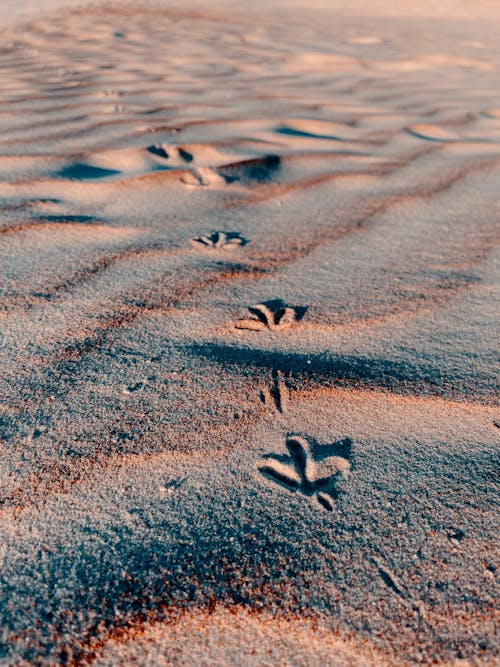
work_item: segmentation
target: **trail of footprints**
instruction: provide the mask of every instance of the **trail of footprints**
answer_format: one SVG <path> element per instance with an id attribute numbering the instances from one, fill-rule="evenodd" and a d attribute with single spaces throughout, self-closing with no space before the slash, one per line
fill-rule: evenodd
<path id="1" fill-rule="evenodd" d="M 292 306 L 287 304 L 281 298 L 275 298 L 247 307 L 251 317 L 239 318 L 234 324 L 235 329 L 258 331 L 266 330 L 273 331 L 281 331 L 289 328 L 301 320 L 308 310 L 308 306 Z M 237 231 L 214 231 L 208 234 L 190 239 L 192 243 L 199 247 L 214 249 L 222 249 L 233 248 L 245 245 L 250 242 Z"/>
<path id="2" fill-rule="evenodd" d="M 289 491 L 298 492 L 309 498 L 314 498 L 326 509 L 332 511 L 340 491 L 339 484 L 349 475 L 352 442 L 347 439 L 326 447 L 329 451 L 333 450 L 333 454 L 319 462 L 313 457 L 310 440 L 300 435 L 294 434 L 287 437 L 285 443 L 289 453 L 288 457 L 280 455 L 268 455 L 258 468 L 263 476 Z M 239 330 L 280 332 L 300 322 L 308 310 L 308 306 L 293 306 L 286 304 L 282 299 L 276 298 L 248 307 L 250 317 L 238 319 L 233 326 Z M 289 384 L 281 371 L 273 371 L 271 386 L 260 391 L 260 399 L 281 416 L 285 415 L 289 400 Z M 192 243 L 198 247 L 211 250 L 222 250 L 245 246 L 250 241 L 236 231 L 223 231 L 219 230 L 191 239 Z M 130 393 L 142 387 L 142 382 L 135 386 L 126 388 L 125 393 Z M 0 333 L 0 349 L 4 341 Z"/>
<path id="3" fill-rule="evenodd" d="M 264 477 L 291 492 L 297 492 L 308 498 L 315 499 L 319 505 L 329 511 L 334 511 L 335 503 L 341 491 L 341 484 L 348 476 L 351 470 L 352 448 L 352 440 L 347 438 L 321 448 L 313 441 L 299 434 L 289 434 L 285 441 L 289 456 L 276 454 L 265 456 L 258 468 Z M 254 331 L 282 331 L 301 321 L 308 310 L 308 306 L 290 306 L 281 299 L 277 298 L 247 307 L 251 317 L 238 319 L 234 324 L 235 329 Z M 274 370 L 272 376 L 271 386 L 260 391 L 260 400 L 282 416 L 286 413 L 289 399 L 289 387 L 286 377 L 279 371 Z M 215 249 L 231 248 L 246 245 L 249 241 L 236 232 L 215 231 L 209 234 L 192 239 L 193 244 L 206 248 Z M 317 449 L 327 450 L 330 455 L 314 458 L 312 444 Z"/>

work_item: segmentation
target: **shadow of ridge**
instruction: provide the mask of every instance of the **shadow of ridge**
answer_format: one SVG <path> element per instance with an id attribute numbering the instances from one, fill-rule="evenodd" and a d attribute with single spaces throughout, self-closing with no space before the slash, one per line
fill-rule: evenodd
<path id="1" fill-rule="evenodd" d="M 98 218 L 94 216 L 86 215 L 73 215 L 71 214 L 67 215 L 59 214 L 61 215 L 50 214 L 52 215 L 46 214 L 48 215 L 38 215 L 37 218 L 38 219 L 45 222 L 62 223 L 97 223 L 103 220 L 102 218 Z"/>
<path id="2" fill-rule="evenodd" d="M 274 131 L 277 133 L 283 135 L 290 136 L 294 136 L 306 138 L 322 139 L 326 140 L 339 141 L 344 141 L 341 137 L 337 135 L 323 134 L 311 132 L 300 130 L 285 126 L 281 126 Z"/>
<path id="3" fill-rule="evenodd" d="M 251 370 L 260 368 L 289 374 L 292 389 L 299 380 L 303 389 L 309 386 L 328 386 L 341 385 L 359 387 L 382 388 L 401 393 L 444 395 L 469 393 L 465 387 L 450 387 L 440 370 L 431 366 L 419 366 L 378 358 L 359 357 L 348 355 L 338 355 L 327 352 L 319 354 L 308 354 L 259 349 L 212 343 L 190 345 L 187 349 L 188 353 L 205 358 L 214 363 L 231 365 Z"/>
<path id="4" fill-rule="evenodd" d="M 79 162 L 68 165 L 53 174 L 54 176 L 65 179 L 74 180 L 88 180 L 104 178 L 117 175 L 121 173 L 119 170 L 103 168 L 88 164 Z"/>

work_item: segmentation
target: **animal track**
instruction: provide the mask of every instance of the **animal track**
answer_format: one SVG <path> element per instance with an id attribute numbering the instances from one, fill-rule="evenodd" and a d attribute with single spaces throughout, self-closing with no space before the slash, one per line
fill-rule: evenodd
<path id="1" fill-rule="evenodd" d="M 307 311 L 307 307 L 289 306 L 281 299 L 273 299 L 247 308 L 254 317 L 240 319 L 235 322 L 235 328 L 240 329 L 253 330 L 255 331 L 268 329 L 269 330 L 280 331 L 290 327 L 302 319 Z"/>
<path id="2" fill-rule="evenodd" d="M 280 370 L 274 370 L 272 373 L 272 383 L 270 387 L 266 387 L 260 391 L 260 399 L 265 404 L 271 405 L 278 413 L 283 414 L 286 412 L 288 405 L 290 388 L 289 379 Z"/>
<path id="3" fill-rule="evenodd" d="M 168 495 L 173 494 L 185 483 L 187 478 L 185 476 L 184 478 L 174 479 L 167 482 L 163 485 L 163 491 L 164 495 Z"/>
<path id="4" fill-rule="evenodd" d="M 171 159 L 182 162 L 189 163 L 193 161 L 194 157 L 191 153 L 180 146 L 170 146 L 163 144 L 158 144 L 156 145 L 151 145 L 147 147 L 147 151 L 152 154 L 166 160 Z"/>
<path id="5" fill-rule="evenodd" d="M 352 441 L 348 438 L 333 444 L 329 449 L 335 452 L 335 455 L 329 456 L 318 463 L 313 457 L 309 442 L 303 437 L 299 435 L 291 435 L 287 437 L 286 445 L 289 452 L 289 457 L 271 456 L 259 467 L 261 473 L 291 491 L 298 491 L 308 497 L 315 497 L 322 506 L 330 512 L 334 509 L 336 499 L 340 492 L 337 485 L 349 475 L 351 465 L 350 461 L 352 453 Z"/>
<path id="6" fill-rule="evenodd" d="M 239 232 L 233 232 L 215 231 L 208 235 L 203 235 L 191 240 L 194 244 L 217 249 L 224 248 L 233 248 L 237 246 L 242 246 L 247 244 L 248 240 L 243 237 Z"/>
<path id="7" fill-rule="evenodd" d="M 205 187 L 210 186 L 225 185 L 227 180 L 214 169 L 210 167 L 198 167 L 189 170 L 187 173 L 182 176 L 180 180 L 187 185 L 192 186 L 201 186 Z"/>
<path id="8" fill-rule="evenodd" d="M 138 391 L 144 387 L 145 386 L 145 382 L 143 381 L 139 381 L 136 383 L 123 388 L 122 393 L 127 394 L 131 394 Z"/>

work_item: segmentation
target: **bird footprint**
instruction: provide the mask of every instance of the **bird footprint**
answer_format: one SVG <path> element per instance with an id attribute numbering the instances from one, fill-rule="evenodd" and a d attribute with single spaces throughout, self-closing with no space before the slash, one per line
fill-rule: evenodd
<path id="1" fill-rule="evenodd" d="M 215 231 L 210 234 L 191 239 L 193 243 L 200 246 L 214 248 L 218 249 L 223 248 L 233 248 L 237 246 L 243 246 L 249 242 L 238 232 L 233 232 Z"/>
<path id="2" fill-rule="evenodd" d="M 335 450 L 343 455 L 328 456 L 319 463 L 314 460 L 309 443 L 305 438 L 299 435 L 289 435 L 286 441 L 289 457 L 269 457 L 259 468 L 261 473 L 289 490 L 297 491 L 308 497 L 316 497 L 318 501 L 325 509 L 332 511 L 339 493 L 338 484 L 349 476 L 352 442 L 348 437 L 333 446 Z"/>
<path id="3" fill-rule="evenodd" d="M 281 299 L 273 299 L 248 307 L 252 317 L 239 319 L 234 323 L 236 328 L 256 331 L 265 329 L 279 331 L 290 327 L 294 324 L 302 319 L 307 311 L 307 307 L 289 306 Z"/>

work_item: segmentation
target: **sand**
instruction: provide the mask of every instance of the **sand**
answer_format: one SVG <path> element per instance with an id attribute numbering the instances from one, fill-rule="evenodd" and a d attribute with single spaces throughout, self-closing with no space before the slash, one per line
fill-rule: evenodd
<path id="1" fill-rule="evenodd" d="M 499 664 L 498 569 L 498 377 L 500 116 L 498 8 L 487 2 L 391 3 L 349 2 L 234 6 L 226 3 L 110 2 L 77 7 L 35 3 L 23 19 L 6 3 L 0 41 L 1 94 L 0 103 L 0 665 L 6 665 L 443 665 L 459 667 Z"/>

